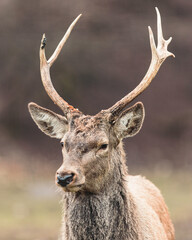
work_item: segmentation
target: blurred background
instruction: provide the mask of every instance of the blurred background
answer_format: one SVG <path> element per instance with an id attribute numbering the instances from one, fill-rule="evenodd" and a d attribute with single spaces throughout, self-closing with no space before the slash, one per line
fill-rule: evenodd
<path id="1" fill-rule="evenodd" d="M 137 100 L 144 102 L 146 112 L 146 116 L 142 130 L 136 137 L 124 140 L 130 174 L 141 174 L 152 180 L 161 190 L 169 207 L 176 231 L 177 240 L 192 240 L 192 144 L 192 69 L 191 65 L 192 51 L 192 2 L 188 0 L 166 0 L 162 1 L 150 0 L 101 0 L 51 0 L 35 0 L 31 1 L 15 0 L 0 0 L 0 7 L 0 74 L 0 229 L 0 240 L 49 240 L 57 239 L 60 226 L 61 208 L 59 203 L 61 196 L 57 193 L 54 184 L 54 174 L 62 162 L 61 150 L 59 141 L 49 138 L 39 131 L 28 113 L 27 105 L 31 100 L 58 113 L 62 113 L 51 101 L 44 91 L 40 78 L 39 67 L 39 47 L 42 34 L 46 32 L 47 40 L 46 54 L 49 58 L 69 25 L 76 16 L 83 12 L 83 15 L 73 31 L 62 52 L 51 70 L 52 79 L 55 87 L 61 96 L 72 105 L 78 108 L 86 114 L 95 114 L 101 110 L 109 107 L 131 90 L 138 84 L 146 72 L 150 63 L 151 55 L 149 43 L 147 26 L 151 25 L 156 38 L 156 18 L 155 7 L 157 6 L 161 13 L 165 40 L 174 37 L 168 49 L 175 54 L 176 58 L 168 58 L 150 86 Z"/>

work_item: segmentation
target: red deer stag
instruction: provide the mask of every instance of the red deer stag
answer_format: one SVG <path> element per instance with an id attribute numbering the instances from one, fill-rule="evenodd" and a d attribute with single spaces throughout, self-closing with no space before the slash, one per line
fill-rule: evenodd
<path id="1" fill-rule="evenodd" d="M 40 51 L 40 69 L 42 81 L 46 91 L 55 104 L 56 104 L 62 109 L 64 116 L 59 115 L 34 103 L 29 103 L 29 110 L 33 119 L 42 132 L 54 138 L 61 139 L 62 152 L 63 156 L 63 163 L 56 173 L 56 183 L 63 191 L 63 219 L 62 228 L 60 240 L 155 240 L 174 240 L 174 229 L 166 205 L 160 192 L 151 182 L 140 176 L 132 176 L 128 174 L 128 170 L 126 165 L 125 154 L 122 144 L 122 139 L 136 135 L 140 130 L 143 123 L 145 113 L 143 104 L 140 101 L 128 109 L 124 110 L 127 105 L 147 88 L 157 73 L 161 65 L 168 56 L 175 56 L 167 50 L 168 45 L 172 39 L 164 40 L 162 30 L 160 13 L 156 7 L 157 17 L 157 28 L 158 42 L 156 47 L 152 30 L 149 26 L 149 35 L 152 54 L 152 59 L 148 71 L 138 86 L 110 108 L 99 112 L 94 116 L 85 115 L 61 98 L 52 85 L 50 74 L 50 68 L 57 58 L 71 31 L 80 17 L 80 14 L 72 23 L 50 59 L 46 61 L 45 52 L 46 39 L 44 34 L 41 42 Z"/>

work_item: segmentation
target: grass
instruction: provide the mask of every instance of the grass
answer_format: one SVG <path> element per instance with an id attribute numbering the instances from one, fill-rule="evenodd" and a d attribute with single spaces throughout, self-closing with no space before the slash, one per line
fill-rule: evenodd
<path id="1" fill-rule="evenodd" d="M 154 184 L 160 188 L 165 200 L 165 201 L 168 206 L 175 228 L 176 238 L 178 240 L 192 240 L 192 231 L 191 227 L 192 219 L 192 174 L 187 171 L 174 171 L 170 173 L 165 172 L 165 173 L 161 172 L 147 173 L 148 177 Z"/>
<path id="2" fill-rule="evenodd" d="M 0 189 L 1 189 L 0 208 L 0 224 L 1 228 L 0 235 L 0 239 L 6 240 L 10 239 L 19 240 L 24 240 L 29 239 L 38 240 L 42 239 L 50 240 L 57 239 L 58 234 L 60 226 L 60 221 L 61 213 L 59 203 L 59 197 L 55 190 L 54 184 L 48 181 L 44 182 L 39 181 L 34 183 L 23 184 L 18 182 L 14 183 L 14 182 L 3 184 Z"/>
<path id="3" fill-rule="evenodd" d="M 0 234 L 0 239 L 5 240 L 53 240 L 57 239 L 60 227 L 61 217 L 60 195 L 56 192 L 56 188 L 52 179 L 38 178 L 36 174 L 35 176 L 23 177 L 24 178 L 4 177 L 0 176 L 0 225 L 1 229 Z M 141 171 L 160 188 L 168 206 L 175 226 L 176 232 L 177 240 L 191 240 L 192 232 L 191 226 L 192 218 L 192 177 L 190 172 L 180 172 L 182 171 L 168 172 L 164 171 L 163 173 L 159 171 L 150 172 L 148 171 Z M 47 175 L 51 178 L 52 176 Z"/>
<path id="4" fill-rule="evenodd" d="M 175 221 L 180 221 L 185 220 L 191 218 L 192 220 L 192 174 L 190 173 L 185 173 L 177 172 L 177 173 L 165 178 L 159 176 L 158 178 L 154 177 L 152 179 L 154 183 L 159 186 L 165 198 L 173 217 Z"/>

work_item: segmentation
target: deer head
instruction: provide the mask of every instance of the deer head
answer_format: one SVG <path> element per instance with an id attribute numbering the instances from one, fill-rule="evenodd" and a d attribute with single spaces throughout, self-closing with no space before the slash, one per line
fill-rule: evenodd
<path id="1" fill-rule="evenodd" d="M 138 86 L 110 108 L 99 112 L 94 116 L 85 115 L 77 109 L 70 105 L 63 99 L 59 95 L 53 87 L 50 75 L 50 68 L 56 59 L 69 36 L 74 26 L 79 19 L 81 15 L 76 18 L 70 26 L 52 56 L 47 60 L 45 56 L 45 51 L 46 39 L 44 34 L 43 36 L 40 48 L 40 67 L 41 77 L 45 90 L 53 101 L 63 111 L 64 115 L 62 116 L 47 109 L 41 107 L 34 103 L 28 105 L 31 116 L 41 131 L 51 137 L 60 139 L 62 148 L 63 158 L 63 163 L 56 173 L 56 183 L 66 191 L 76 192 L 81 190 L 83 191 L 96 192 L 100 190 L 112 177 L 114 170 L 118 165 L 117 161 L 122 161 L 122 155 L 121 140 L 127 137 L 131 137 L 138 133 L 142 126 L 144 118 L 144 105 L 140 102 L 127 109 L 124 108 L 147 88 L 157 73 L 161 65 L 168 56 L 175 56 L 167 50 L 168 45 L 172 39 L 164 40 L 162 30 L 160 13 L 156 7 L 157 17 L 157 28 L 158 42 L 156 46 L 151 28 L 149 26 L 149 34 L 152 56 L 151 62 L 148 71 Z"/>

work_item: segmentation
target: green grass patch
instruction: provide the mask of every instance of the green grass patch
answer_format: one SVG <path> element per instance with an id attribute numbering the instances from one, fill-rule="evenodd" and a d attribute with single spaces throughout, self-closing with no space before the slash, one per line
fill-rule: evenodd
<path id="1" fill-rule="evenodd" d="M 16 183 L 10 182 L 12 183 L 7 183 L 0 186 L 1 190 L 0 207 L 0 227 L 1 225 L 0 239 L 18 239 L 22 240 L 31 239 L 57 239 L 59 231 L 61 219 L 61 209 L 59 205 L 59 201 L 60 197 L 55 190 L 54 183 L 46 182 L 41 182 L 31 183 L 25 184 L 16 182 Z"/>

